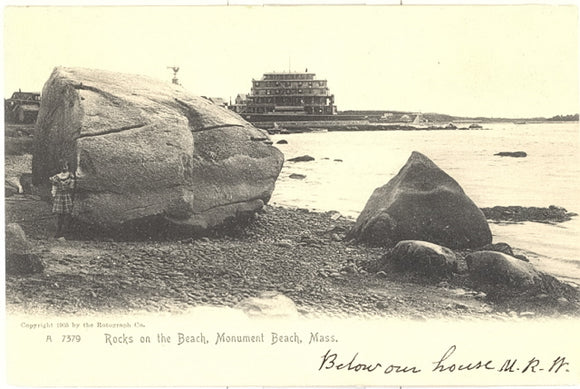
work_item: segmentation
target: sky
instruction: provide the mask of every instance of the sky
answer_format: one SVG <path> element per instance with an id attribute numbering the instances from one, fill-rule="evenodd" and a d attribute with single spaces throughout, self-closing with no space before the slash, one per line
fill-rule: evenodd
<path id="1" fill-rule="evenodd" d="M 167 66 L 180 66 L 178 77 L 183 87 L 194 94 L 229 99 L 250 91 L 252 79 L 260 79 L 263 73 L 273 71 L 311 71 L 327 81 L 339 110 L 360 109 L 396 110 L 445 113 L 459 116 L 530 117 L 577 113 L 579 109 L 578 48 L 578 9 L 573 6 L 345 6 L 243 6 L 71 7 L 45 6 L 4 8 L 4 96 L 9 97 L 14 90 L 40 91 L 55 66 L 96 68 L 127 73 L 142 74 L 170 82 L 173 73 Z"/>

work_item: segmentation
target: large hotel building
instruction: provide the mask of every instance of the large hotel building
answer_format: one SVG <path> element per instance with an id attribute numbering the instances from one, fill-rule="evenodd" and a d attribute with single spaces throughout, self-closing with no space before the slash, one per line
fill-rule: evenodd
<path id="1" fill-rule="evenodd" d="M 266 114 L 270 113 L 281 114 L 332 115 L 337 111 L 334 102 L 334 95 L 330 94 L 326 79 L 317 79 L 315 73 L 306 72 L 279 72 L 265 73 L 261 79 L 252 81 L 251 94 L 244 96 L 239 94 L 236 99 L 236 103 L 233 107 L 236 112 L 243 114 Z"/>

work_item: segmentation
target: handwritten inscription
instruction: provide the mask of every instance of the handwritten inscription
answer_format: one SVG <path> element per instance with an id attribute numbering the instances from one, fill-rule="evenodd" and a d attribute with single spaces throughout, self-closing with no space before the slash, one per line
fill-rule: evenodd
<path id="1" fill-rule="evenodd" d="M 516 359 L 507 359 L 501 363 L 496 363 L 492 360 L 484 360 L 461 362 L 454 361 L 453 355 L 458 348 L 454 345 L 448 349 L 438 361 L 434 362 L 433 372 L 446 372 L 480 370 L 495 370 L 501 372 L 515 373 L 519 372 L 524 373 L 535 373 L 545 371 L 552 373 L 558 373 L 562 369 L 567 372 L 570 370 L 565 367 L 569 365 L 565 357 L 559 356 L 548 362 L 542 362 L 539 358 L 533 357 L 526 361 L 521 362 Z"/>
<path id="2" fill-rule="evenodd" d="M 563 355 L 547 361 L 540 360 L 536 357 L 520 361 L 514 358 L 496 362 L 492 359 L 458 360 L 455 355 L 458 346 L 451 345 L 438 360 L 432 362 L 433 366 L 428 371 L 435 374 L 440 373 L 454 373 L 476 371 L 494 371 L 504 373 L 511 373 L 530 374 L 544 372 L 555 374 L 569 371 L 570 364 Z M 397 373 L 414 374 L 420 373 L 424 370 L 416 365 L 397 362 L 388 362 L 372 360 L 363 360 L 356 351 L 352 356 L 344 358 L 330 349 L 321 357 L 322 360 L 317 371 L 340 370 L 357 373 L 366 373 L 381 372 L 385 374 Z"/>
<path id="3" fill-rule="evenodd" d="M 435 372 L 450 372 L 468 370 L 466 371 L 477 370 L 495 370 L 492 360 L 482 361 L 482 360 L 466 362 L 453 362 L 449 361 L 456 350 L 456 346 L 452 345 L 439 360 L 440 361 L 434 362 L 435 366 L 432 371 Z"/>
<path id="4" fill-rule="evenodd" d="M 358 372 L 373 372 L 378 369 L 382 370 L 384 374 L 397 373 L 411 373 L 415 374 L 420 372 L 422 370 L 414 366 L 407 366 L 400 364 L 376 362 L 359 362 L 357 358 L 359 354 L 358 352 L 347 362 L 345 363 L 339 359 L 338 354 L 328 350 L 326 354 L 322 358 L 322 362 L 318 370 L 326 369 L 344 370 Z"/>

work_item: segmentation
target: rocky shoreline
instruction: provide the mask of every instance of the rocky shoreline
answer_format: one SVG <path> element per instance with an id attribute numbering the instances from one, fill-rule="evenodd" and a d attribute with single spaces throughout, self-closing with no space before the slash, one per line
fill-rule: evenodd
<path id="1" fill-rule="evenodd" d="M 95 239 L 83 231 L 77 231 L 66 240 L 51 239 L 53 220 L 49 217 L 38 219 L 34 215 L 50 215 L 46 202 L 33 199 L 23 199 L 7 203 L 7 222 L 20 222 L 45 266 L 44 272 L 26 275 L 6 275 L 6 299 L 8 312 L 41 312 L 53 314 L 88 313 L 177 312 L 200 306 L 237 307 L 249 298 L 258 296 L 265 292 L 277 292 L 291 299 L 303 317 L 337 316 L 384 317 L 418 319 L 441 318 L 454 319 L 505 319 L 539 317 L 577 317 L 580 313 L 580 297 L 577 289 L 551 282 L 550 277 L 545 278 L 541 286 L 523 293 L 501 288 L 480 288 L 465 273 L 465 257 L 470 250 L 458 252 L 459 260 L 458 272 L 452 277 L 433 277 L 377 266 L 389 249 L 356 244 L 343 239 L 355 222 L 335 212 L 318 213 L 302 209 L 291 209 L 267 206 L 242 228 L 214 230 L 209 236 L 194 238 L 179 234 L 140 240 L 117 240 L 113 237 Z"/>

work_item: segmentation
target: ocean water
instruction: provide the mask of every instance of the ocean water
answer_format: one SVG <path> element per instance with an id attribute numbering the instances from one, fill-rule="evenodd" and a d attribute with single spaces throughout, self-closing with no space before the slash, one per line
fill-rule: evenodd
<path id="1" fill-rule="evenodd" d="M 346 216 L 356 218 L 375 188 L 383 185 L 396 175 L 414 150 L 426 155 L 456 180 L 472 200 L 480 207 L 504 206 L 513 205 L 546 207 L 553 204 L 580 214 L 580 133 L 578 123 L 534 123 L 524 124 L 502 123 L 486 124 L 484 130 L 321 132 L 271 136 L 274 143 L 283 138 L 289 143 L 276 145 L 285 155 L 286 159 L 308 154 L 316 159 L 310 162 L 285 162 L 270 203 L 284 206 L 301 207 L 322 211 L 335 210 Z M 505 242 L 523 251 L 539 269 L 571 282 L 580 284 L 580 217 L 574 217 L 571 221 L 555 224 L 528 222 L 514 224 L 491 223 L 494 242 Z M 501 151 L 524 151 L 529 155 L 525 158 L 498 157 L 493 155 Z M 290 179 L 292 173 L 306 175 L 304 180 Z"/>

